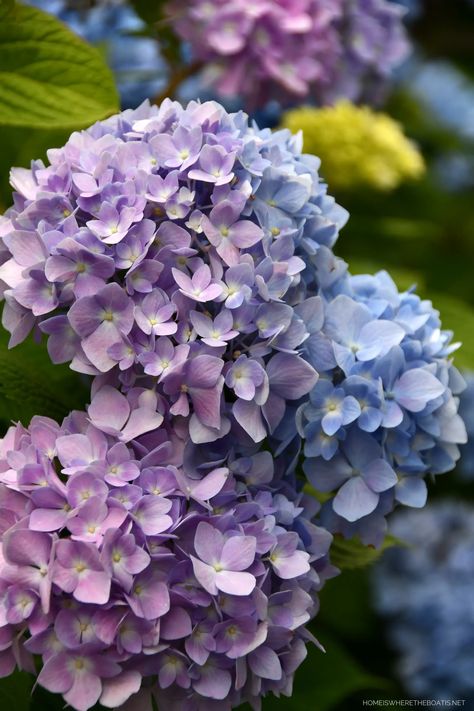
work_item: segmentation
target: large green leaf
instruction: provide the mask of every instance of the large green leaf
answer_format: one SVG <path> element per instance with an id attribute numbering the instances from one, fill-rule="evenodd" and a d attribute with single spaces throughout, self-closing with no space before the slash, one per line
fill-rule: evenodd
<path id="1" fill-rule="evenodd" d="M 2 20 L 0 24 L 0 125 L 21 126 L 32 128 L 81 128 L 118 110 L 118 96 L 111 71 L 107 67 L 99 51 L 83 41 L 53 17 L 35 8 L 20 5 L 16 5 L 9 10 L 2 9 Z"/>
<path id="2" fill-rule="evenodd" d="M 2 331 L 0 339 L 0 417 L 4 423 L 21 420 L 26 426 L 34 415 L 44 415 L 60 420 L 73 409 L 83 409 L 88 399 L 88 390 L 81 380 L 81 376 L 62 365 L 53 365 L 50 361 L 44 344 L 37 344 L 30 339 L 10 351 L 7 347 L 7 335 Z"/>
<path id="3" fill-rule="evenodd" d="M 338 535 L 335 536 L 330 552 L 331 562 L 336 566 L 342 570 L 347 569 L 353 569 L 365 567 L 372 564 L 378 560 L 386 549 L 398 545 L 404 545 L 404 543 L 390 534 L 385 537 L 383 544 L 378 548 L 364 545 L 358 538 L 354 538 L 347 540 Z"/>

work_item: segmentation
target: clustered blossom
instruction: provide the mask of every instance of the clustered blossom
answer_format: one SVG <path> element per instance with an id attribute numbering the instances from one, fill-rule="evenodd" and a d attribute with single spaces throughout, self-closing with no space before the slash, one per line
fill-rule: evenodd
<path id="1" fill-rule="evenodd" d="M 244 96 L 256 105 L 275 95 L 280 100 L 283 91 L 289 96 L 313 94 L 325 104 L 341 96 L 357 99 L 376 95 L 382 82 L 407 55 L 408 45 L 402 23 L 403 9 L 385 0 L 267 0 L 256 3 L 252 0 L 191 0 L 168 5 L 168 13 L 172 24 L 179 36 L 191 45 L 194 58 L 204 63 L 209 81 L 223 94 Z"/>
<path id="2" fill-rule="evenodd" d="M 474 582 L 474 510 L 471 504 L 449 500 L 431 504 L 422 511 L 400 512 L 394 516 L 390 530 L 406 545 L 388 550 L 373 573 L 374 601 L 377 609 L 386 619 L 388 639 L 397 653 L 396 671 L 410 696 L 435 699 L 457 698 L 464 699 L 468 708 L 474 703 L 473 656 L 474 634 L 474 598 L 472 594 Z"/>
<path id="3" fill-rule="evenodd" d="M 308 106 L 296 108 L 284 113 L 282 117 L 282 125 L 295 133 L 300 130 L 304 133 L 304 150 L 318 156 L 321 160 L 323 176 L 333 189 L 360 190 L 366 186 L 374 190 L 389 191 L 395 189 L 403 182 L 420 178 L 424 172 L 424 161 L 417 147 L 404 135 L 401 125 L 387 114 L 374 111 L 366 106 L 357 106 L 347 100 L 340 100 L 336 105 L 318 108 Z"/>
<path id="4" fill-rule="evenodd" d="M 326 558 L 333 531 L 380 546 L 385 530 L 385 517 L 398 503 L 422 507 L 427 494 L 423 476 L 451 469 L 466 435 L 454 395 L 464 384 L 449 360 L 454 348 L 430 303 L 409 292 L 400 294 L 387 274 L 352 276 L 331 250 L 348 215 L 328 196 L 318 174 L 319 159 L 301 153 L 302 136 L 257 129 L 243 113 L 229 114 L 218 104 L 191 102 L 186 108 L 167 99 L 159 108 L 145 104 L 72 135 L 64 148 L 48 151 L 49 165 L 34 161 L 31 170 L 13 169 L 14 204 L 0 220 L 0 284 L 5 301 L 3 321 L 15 346 L 31 333 L 46 334 L 51 358 L 93 378 L 88 413 L 73 412 L 62 425 L 36 417 L 27 432 L 20 424 L 10 429 L 1 445 L 0 488 L 3 556 L 0 578 L 4 638 L 3 673 L 9 674 L 15 662 L 30 669 L 27 653 L 42 654 L 44 665 L 38 681 L 80 711 L 96 703 L 115 708 L 140 689 L 152 688 L 159 701 L 195 711 L 213 699 L 229 710 L 247 700 L 256 705 L 267 692 L 290 694 L 293 674 L 305 655 L 306 623 L 316 614 L 315 592 L 334 571 Z M 303 472 L 325 500 L 323 507 L 302 494 L 298 466 L 303 458 Z"/>
<path id="5" fill-rule="evenodd" d="M 233 427 L 253 442 L 260 442 L 284 420 L 288 405 L 310 392 L 318 375 L 298 351 L 309 334 L 306 313 L 312 309 L 300 274 L 322 245 L 328 250 L 347 214 L 326 195 L 326 186 L 319 182 L 317 159 L 301 154 L 300 140 L 287 130 L 276 133 L 251 127 L 245 114 L 228 115 L 219 104 L 191 102 L 186 108 L 167 100 L 158 108 L 145 105 L 134 112 L 128 111 L 74 135 L 62 149 L 49 151 L 50 167 L 35 161 L 30 172 L 19 168 L 11 172 L 16 201 L 1 222 L 2 259 L 0 278 L 4 285 L 3 325 L 12 333 L 11 346 L 23 340 L 34 326 L 48 335 L 48 350 L 54 363 L 71 361 L 71 368 L 127 391 L 136 384 L 155 389 L 158 396 L 157 409 L 167 423 L 178 422 L 196 444 L 224 438 Z"/>
<path id="6" fill-rule="evenodd" d="M 115 398 L 122 422 L 110 433 L 128 442 L 136 437 L 147 408 L 153 410 L 154 425 L 197 446 L 215 443 L 222 457 L 262 442 L 284 458 L 286 470 L 294 472 L 300 453 L 304 455 L 303 469 L 315 489 L 328 494 L 320 518 L 329 529 L 379 545 L 385 532 L 385 516 L 398 503 L 423 507 L 426 497 L 425 474 L 449 471 L 460 454 L 456 445 L 465 441 L 465 428 L 456 410 L 463 381 L 451 364 L 451 333 L 442 331 L 437 311 L 411 291 L 400 294 L 388 275 L 350 276 L 345 265 L 331 250 L 347 214 L 326 195 L 326 186 L 318 181 L 318 159 L 301 154 L 301 140 L 285 130 L 273 133 L 250 126 L 244 113 L 228 114 L 216 103 L 180 105 L 167 100 L 158 108 L 145 105 L 135 112 L 128 111 L 72 136 L 64 148 L 49 152 L 50 167 L 35 162 L 31 171 L 14 170 L 15 203 L 1 222 L 4 261 L 0 275 L 5 284 L 3 321 L 16 345 L 34 326 L 49 335 L 48 348 L 54 362 L 71 361 L 71 368 L 93 375 L 96 398 Z"/>
<path id="7" fill-rule="evenodd" d="M 45 417 L 34 417 L 28 430 L 20 425 L 12 426 L 0 444 L 1 557 L 0 572 L 0 675 L 9 675 L 17 665 L 34 672 L 33 655 L 40 655 L 43 663 L 37 682 L 50 691 L 62 694 L 66 702 L 79 711 L 85 711 L 99 701 L 105 707 L 116 708 L 137 692 L 153 691 L 160 705 L 180 701 L 180 708 L 195 709 L 208 700 L 219 700 L 219 709 L 229 709 L 271 692 L 290 694 L 294 672 L 305 656 L 305 643 L 313 637 L 304 627 L 317 611 L 316 592 L 334 571 L 326 557 L 332 535 L 309 521 L 316 508 L 286 480 L 279 479 L 268 451 L 226 459 L 217 467 L 194 464 L 182 440 L 173 442 L 156 425 L 152 410 L 137 401 L 134 408 L 122 394 L 106 386 L 95 394 L 87 413 L 75 411 L 60 425 Z"/>
<path id="8" fill-rule="evenodd" d="M 330 494 L 322 512 L 322 519 L 328 528 L 347 536 L 360 535 L 364 542 L 379 545 L 383 539 L 386 527 L 385 515 L 398 504 L 422 508 L 425 504 L 428 491 L 423 477 L 428 473 L 435 475 L 449 471 L 460 456 L 458 445 L 466 442 L 466 429 L 458 412 L 459 400 L 455 395 L 463 390 L 465 383 L 449 358 L 459 344 L 451 344 L 452 332 L 442 330 L 438 312 L 434 310 L 430 301 L 420 299 L 412 290 L 400 294 L 388 273 L 350 276 L 341 260 L 335 260 L 321 294 L 318 312 L 313 314 L 315 332 L 303 345 L 305 356 L 320 374 L 319 380 L 297 413 L 298 429 L 304 440 L 304 471 L 315 489 Z"/>

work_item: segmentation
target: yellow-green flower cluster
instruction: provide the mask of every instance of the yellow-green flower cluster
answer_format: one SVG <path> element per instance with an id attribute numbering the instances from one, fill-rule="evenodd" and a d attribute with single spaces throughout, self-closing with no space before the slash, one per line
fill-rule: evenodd
<path id="1" fill-rule="evenodd" d="M 334 186 L 344 189 L 353 189 L 365 185 L 378 190 L 392 190 L 406 180 L 419 178 L 424 173 L 424 161 L 416 146 L 405 136 L 400 125 L 386 114 L 372 111 L 369 107 L 359 107 L 347 101 L 341 101 L 334 106 L 322 108 L 302 107 L 289 111 L 283 115 L 283 126 L 294 132 L 302 129 L 304 140 L 304 150 L 309 153 L 318 155 L 322 161 L 321 172 L 325 180 Z"/>

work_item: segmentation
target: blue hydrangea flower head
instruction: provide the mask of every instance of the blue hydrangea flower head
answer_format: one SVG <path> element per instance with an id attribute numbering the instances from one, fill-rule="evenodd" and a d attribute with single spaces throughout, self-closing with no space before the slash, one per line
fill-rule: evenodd
<path id="1" fill-rule="evenodd" d="M 408 693 L 417 697 L 438 699 L 464 698 L 468 707 L 474 703 L 474 684 L 472 674 L 474 659 L 474 608 L 472 590 L 474 582 L 474 510 L 470 505 L 450 500 L 429 505 L 424 511 L 398 512 L 392 519 L 391 532 L 408 545 L 388 550 L 374 572 L 373 585 L 376 608 L 386 618 L 390 643 L 398 653 L 397 671 Z"/>

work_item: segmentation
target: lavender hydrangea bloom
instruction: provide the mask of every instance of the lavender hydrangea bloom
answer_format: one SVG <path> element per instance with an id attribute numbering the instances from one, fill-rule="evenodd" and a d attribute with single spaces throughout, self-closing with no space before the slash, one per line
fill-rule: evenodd
<path id="1" fill-rule="evenodd" d="M 358 534 L 366 543 L 381 544 L 386 526 L 385 516 L 397 503 L 420 508 L 426 504 L 427 489 L 423 478 L 427 473 L 438 474 L 451 470 L 460 454 L 458 445 L 466 442 L 465 425 L 457 412 L 464 381 L 451 362 L 450 355 L 458 346 L 450 343 L 452 334 L 442 330 L 438 314 L 429 301 L 422 301 L 412 290 L 400 294 L 388 274 L 351 276 L 333 256 L 323 262 L 318 254 L 315 260 L 319 262 L 320 302 L 314 320 L 315 329 L 302 346 L 305 356 L 321 375 L 307 402 L 300 405 L 297 414 L 298 430 L 304 441 L 304 471 L 315 489 L 331 494 L 321 513 L 321 520 L 328 529 L 350 537 Z"/>
<path id="2" fill-rule="evenodd" d="M 86 711 L 98 702 L 111 709 L 139 699 L 134 694 L 154 694 L 160 706 L 178 702 L 187 710 L 216 699 L 230 709 L 246 701 L 255 704 L 268 693 L 291 694 L 293 674 L 305 655 L 305 644 L 311 636 L 304 626 L 317 613 L 317 592 L 336 571 L 327 561 L 332 535 L 310 521 L 317 509 L 295 486 L 292 476 L 281 477 L 286 462 L 247 446 L 244 457 L 228 448 L 225 457 L 218 449 L 189 447 L 177 431 L 157 429 L 153 418 L 157 401 L 131 390 L 128 398 L 106 385 L 95 393 L 88 412 L 72 412 L 60 426 L 48 418 L 34 417 L 28 430 L 19 424 L 11 427 L 0 444 L 1 555 L 0 574 L 0 638 L 2 642 L 1 675 L 11 674 L 15 664 L 34 672 L 33 653 L 43 660 L 37 683 L 58 694 L 77 711 Z M 141 421 L 133 440 L 125 444 L 121 424 L 126 417 Z M 207 463 L 199 464 L 198 450 Z"/>
<path id="3" fill-rule="evenodd" d="M 287 403 L 305 396 L 316 382 L 317 373 L 299 351 L 309 332 L 305 326 L 306 290 L 302 277 L 308 253 L 333 244 L 347 215 L 326 193 L 326 186 L 319 181 L 317 159 L 301 154 L 301 141 L 285 130 L 275 134 L 250 125 L 245 114 L 227 114 L 219 104 L 191 102 L 186 108 L 167 100 L 158 108 L 146 104 L 72 135 L 65 147 L 49 152 L 50 166 L 35 162 L 30 171 L 12 170 L 15 203 L 2 220 L 2 260 L 0 278 L 5 302 L 3 324 L 12 333 L 11 346 L 21 341 L 35 324 L 48 336 L 48 350 L 54 362 L 70 361 L 73 369 L 96 377 L 97 387 L 106 384 L 127 393 L 137 384 L 157 393 L 160 417 L 168 423 L 177 416 L 194 443 L 213 442 L 226 436 L 231 428 L 258 443 L 274 431 L 284 419 Z M 139 434 L 127 422 L 126 404 L 118 396 L 112 419 L 124 442 Z M 282 383 L 282 372 L 292 376 Z"/>
<path id="4" fill-rule="evenodd" d="M 390 73 L 407 55 L 408 46 L 401 19 L 405 10 L 385 0 L 282 0 L 258 2 L 258 8 L 252 0 L 193 0 L 169 4 L 168 13 L 174 28 L 183 39 L 190 44 L 194 57 L 206 64 L 208 81 L 224 95 L 240 95 L 257 105 L 274 96 L 281 101 L 282 94 L 302 96 L 312 92 L 323 104 L 344 96 L 353 100 L 375 96 Z"/>
<path id="5" fill-rule="evenodd" d="M 397 654 L 397 672 L 408 693 L 413 696 L 432 699 L 463 698 L 468 707 L 474 703 L 473 656 L 474 604 L 472 593 L 474 570 L 473 561 L 474 511 L 471 505 L 457 501 L 449 500 L 430 504 L 424 511 L 401 512 L 393 517 L 391 531 L 408 545 L 388 551 L 373 573 L 373 595 L 376 608 L 385 618 L 389 640 Z"/>

